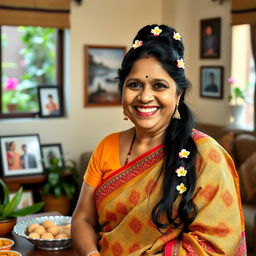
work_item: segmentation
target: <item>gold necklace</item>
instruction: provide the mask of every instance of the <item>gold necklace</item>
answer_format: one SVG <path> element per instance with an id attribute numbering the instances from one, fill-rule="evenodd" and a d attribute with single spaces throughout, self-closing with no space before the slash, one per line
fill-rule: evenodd
<path id="1" fill-rule="evenodd" d="M 136 133 L 135 133 L 132 139 L 129 150 L 126 156 L 125 166 L 129 161 L 129 159 L 131 155 L 131 153 L 133 146 L 134 143 L 136 138 Z"/>

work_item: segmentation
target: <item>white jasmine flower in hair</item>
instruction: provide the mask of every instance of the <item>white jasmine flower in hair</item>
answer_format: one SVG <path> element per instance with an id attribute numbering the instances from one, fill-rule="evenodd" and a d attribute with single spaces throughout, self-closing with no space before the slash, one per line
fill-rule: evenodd
<path id="1" fill-rule="evenodd" d="M 176 186 L 176 188 L 179 192 L 179 194 L 180 194 L 184 193 L 187 189 L 185 185 L 183 184 L 185 183 L 180 183 L 180 185 Z"/>
<path id="2" fill-rule="evenodd" d="M 190 153 L 190 152 L 185 149 L 182 149 L 178 154 L 180 158 L 188 158 L 188 157 Z"/>
<path id="3" fill-rule="evenodd" d="M 181 59 L 177 59 L 177 66 L 178 68 L 182 68 L 185 69 L 185 64 L 182 58 Z"/>
<path id="4" fill-rule="evenodd" d="M 144 41 L 138 40 L 136 40 L 132 46 L 134 49 L 140 46 L 142 46 L 143 42 Z"/>
<path id="5" fill-rule="evenodd" d="M 157 26 L 153 29 L 151 29 L 151 33 L 155 36 L 159 36 L 159 35 L 162 31 L 162 29 L 161 29 Z"/>
<path id="6" fill-rule="evenodd" d="M 173 35 L 173 39 L 181 41 L 181 36 L 178 32 L 174 32 Z"/>
<path id="7" fill-rule="evenodd" d="M 187 172 L 187 170 L 182 166 L 181 166 L 177 169 L 176 169 L 175 173 L 176 172 L 178 177 L 186 176 Z"/>

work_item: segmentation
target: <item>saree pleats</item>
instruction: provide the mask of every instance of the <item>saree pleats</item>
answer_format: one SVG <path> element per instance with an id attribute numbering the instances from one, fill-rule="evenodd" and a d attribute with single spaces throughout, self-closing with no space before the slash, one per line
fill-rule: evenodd
<path id="1" fill-rule="evenodd" d="M 95 194 L 96 205 L 99 217 L 99 222 L 102 228 L 100 234 L 100 240 L 101 256 L 126 256 L 153 255 L 162 251 L 166 255 L 234 255 L 239 256 L 246 255 L 246 250 L 244 232 L 243 215 L 240 201 L 238 177 L 232 160 L 226 152 L 211 138 L 195 130 L 192 135 L 198 147 L 197 166 L 197 181 L 193 199 L 198 209 L 198 214 L 195 220 L 189 227 L 189 233 L 182 233 L 182 228 L 171 228 L 164 230 L 164 234 L 159 231 L 151 220 L 151 210 L 162 197 L 162 181 L 161 168 L 164 157 L 164 151 L 161 145 L 144 154 L 108 177 L 97 187 Z M 177 214 L 180 196 L 174 203 L 173 217 Z M 164 215 L 161 220 L 165 221 Z"/>

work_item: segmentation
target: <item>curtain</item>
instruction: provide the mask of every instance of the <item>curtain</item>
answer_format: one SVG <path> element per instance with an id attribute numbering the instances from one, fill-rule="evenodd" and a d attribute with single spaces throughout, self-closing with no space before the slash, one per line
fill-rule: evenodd
<path id="1" fill-rule="evenodd" d="M 250 27 L 251 35 L 251 39 L 252 53 L 254 61 L 255 67 L 255 74 L 256 72 L 256 24 L 251 24 Z M 256 82 L 255 80 L 254 95 L 254 131 L 256 128 Z"/>
<path id="2" fill-rule="evenodd" d="M 7 25 L 16 26 L 21 25 L 28 26 L 32 26 L 53 27 L 61 29 L 70 27 L 69 17 L 70 9 L 70 4 L 71 0 L 0 0 L 0 25 Z"/>
<path id="3" fill-rule="evenodd" d="M 232 11 L 231 9 L 232 17 L 232 25 L 247 24 L 256 24 L 256 1 L 254 0 L 232 0 Z"/>

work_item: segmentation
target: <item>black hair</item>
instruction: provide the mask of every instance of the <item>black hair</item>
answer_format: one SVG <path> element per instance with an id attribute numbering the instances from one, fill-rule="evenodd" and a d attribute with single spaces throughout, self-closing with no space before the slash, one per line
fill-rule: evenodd
<path id="1" fill-rule="evenodd" d="M 138 33 L 134 39 L 133 44 L 137 40 L 142 41 L 142 45 L 136 48 L 131 48 L 126 55 L 123 60 L 121 68 L 118 73 L 119 83 L 119 89 L 122 94 L 123 86 L 126 77 L 130 72 L 133 65 L 136 61 L 145 57 L 154 57 L 168 73 L 176 83 L 177 93 L 180 97 L 178 110 L 182 119 L 171 119 L 165 131 L 164 143 L 165 157 L 160 174 L 164 174 L 163 183 L 163 196 L 153 208 L 151 216 L 154 223 L 160 231 L 170 226 L 178 227 L 182 225 L 184 231 L 186 232 L 188 225 L 192 223 L 197 214 L 197 208 L 192 200 L 192 196 L 195 189 L 196 181 L 195 161 L 197 152 L 197 148 L 194 141 L 191 136 L 192 131 L 194 124 L 193 116 L 190 110 L 184 102 L 185 94 L 190 85 L 185 76 L 184 69 L 177 67 L 177 59 L 183 59 L 184 55 L 184 47 L 182 41 L 174 39 L 173 37 L 176 30 L 170 27 L 163 25 L 158 26 L 162 31 L 158 36 L 154 36 L 150 31 L 158 25 L 154 24 L 143 27 Z M 187 190 L 182 194 L 177 216 L 173 216 L 173 204 L 180 194 L 176 188 L 181 182 L 185 184 Z M 187 171 L 187 175 L 183 177 L 177 177 L 175 170 L 183 165 Z M 178 155 L 182 148 L 191 152 L 187 159 L 178 157 Z M 166 216 L 167 223 L 163 223 L 161 216 Z"/>

